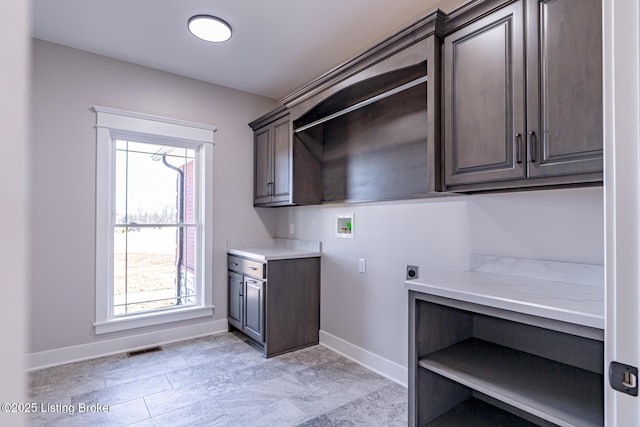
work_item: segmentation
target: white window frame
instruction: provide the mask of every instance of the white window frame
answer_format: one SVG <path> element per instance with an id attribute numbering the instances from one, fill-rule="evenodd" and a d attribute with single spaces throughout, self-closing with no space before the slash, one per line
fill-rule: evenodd
<path id="1" fill-rule="evenodd" d="M 213 273 L 212 269 L 213 249 L 213 185 L 204 183 L 213 183 L 213 154 L 215 126 L 189 122 L 100 106 L 91 107 L 96 113 L 97 148 L 96 163 L 96 259 L 95 334 L 101 334 L 209 316 L 213 316 Z M 143 142 L 150 141 L 161 143 L 182 144 L 200 149 L 200 182 L 196 184 L 199 194 L 203 225 L 200 229 L 202 248 L 198 258 L 199 272 L 201 276 L 198 304 L 145 313 L 139 313 L 117 317 L 112 315 L 113 297 L 113 235 L 112 222 L 115 215 L 114 197 L 115 157 L 115 139 L 126 139 Z"/>

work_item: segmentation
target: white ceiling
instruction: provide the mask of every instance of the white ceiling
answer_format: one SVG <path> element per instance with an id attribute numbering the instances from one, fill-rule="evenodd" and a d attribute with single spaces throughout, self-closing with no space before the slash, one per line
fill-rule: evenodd
<path id="1" fill-rule="evenodd" d="M 446 12 L 451 10 L 445 6 L 460 4 L 460 0 L 165 0 L 33 0 L 33 36 L 40 39 L 131 62 L 272 98 L 279 99 L 321 74 L 369 47 L 438 6 Z M 233 37 L 229 42 L 218 44 L 202 42 L 187 31 L 187 20 L 195 14 L 211 14 L 226 20 L 233 27 Z"/>

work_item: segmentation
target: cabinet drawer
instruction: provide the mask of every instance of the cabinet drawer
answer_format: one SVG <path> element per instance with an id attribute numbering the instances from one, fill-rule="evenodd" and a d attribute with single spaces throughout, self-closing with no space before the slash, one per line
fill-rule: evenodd
<path id="1" fill-rule="evenodd" d="M 235 256 L 230 255 L 228 258 L 228 269 L 242 274 L 262 279 L 266 279 L 266 264 L 264 263 Z"/>

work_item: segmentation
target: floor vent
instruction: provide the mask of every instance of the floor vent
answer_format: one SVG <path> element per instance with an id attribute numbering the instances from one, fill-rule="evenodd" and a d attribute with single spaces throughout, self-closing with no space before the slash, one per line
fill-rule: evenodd
<path id="1" fill-rule="evenodd" d="M 154 346 L 156 347 L 151 347 L 134 351 L 128 352 L 127 351 L 127 356 L 130 357 L 137 356 L 143 354 L 154 352 L 163 351 L 162 347 L 158 346 Z"/>

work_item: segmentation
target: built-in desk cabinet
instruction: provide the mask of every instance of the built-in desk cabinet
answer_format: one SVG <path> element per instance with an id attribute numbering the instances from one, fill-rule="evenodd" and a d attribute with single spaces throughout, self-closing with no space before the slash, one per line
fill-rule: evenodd
<path id="1" fill-rule="evenodd" d="M 445 191 L 481 190 L 602 181 L 603 131 L 602 89 L 601 0 L 586 0 L 578 2 L 571 0 L 518 0 L 474 20 L 483 10 L 474 11 L 472 6 L 463 15 L 469 22 L 447 34 L 444 40 L 444 77 Z M 480 9 L 488 2 L 475 2 L 476 9 Z"/>

